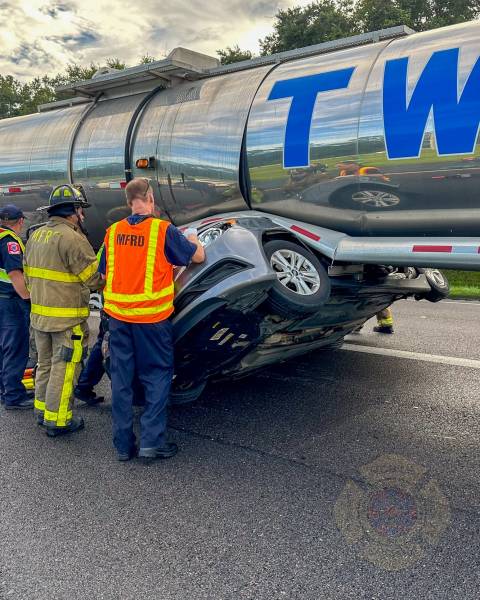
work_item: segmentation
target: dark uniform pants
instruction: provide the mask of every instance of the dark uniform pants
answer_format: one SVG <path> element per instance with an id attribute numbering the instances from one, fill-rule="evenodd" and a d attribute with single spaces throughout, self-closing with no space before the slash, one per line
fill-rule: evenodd
<path id="1" fill-rule="evenodd" d="M 26 399 L 26 391 L 22 381 L 27 363 L 29 351 L 29 304 L 19 298 L 6 298 L 0 297 L 0 394 L 1 402 L 7 405 L 18 404 Z"/>
<path id="2" fill-rule="evenodd" d="M 81 370 L 82 362 L 88 351 L 88 324 L 84 322 L 74 327 L 60 332 L 46 332 L 35 330 L 35 338 L 38 355 L 38 362 L 35 381 L 35 411 L 38 416 L 43 416 L 45 424 L 50 427 L 65 427 L 72 421 L 73 390 Z"/>
<path id="3" fill-rule="evenodd" d="M 93 392 L 93 388 L 100 382 L 105 372 L 102 350 L 102 346 L 105 334 L 105 317 L 101 318 L 98 336 L 96 341 L 91 350 L 86 364 L 80 375 L 75 391 L 81 394 L 89 394 Z"/>
<path id="4" fill-rule="evenodd" d="M 134 397 L 133 384 L 136 374 L 145 393 L 145 408 L 140 420 L 141 428 L 140 448 L 158 448 L 164 446 L 167 417 L 167 406 L 173 374 L 173 346 L 171 322 L 167 320 L 157 323 L 127 323 L 111 317 L 109 322 L 110 340 L 110 357 L 112 388 L 113 441 L 118 453 L 128 453 L 136 442 L 133 430 L 133 403 Z"/>

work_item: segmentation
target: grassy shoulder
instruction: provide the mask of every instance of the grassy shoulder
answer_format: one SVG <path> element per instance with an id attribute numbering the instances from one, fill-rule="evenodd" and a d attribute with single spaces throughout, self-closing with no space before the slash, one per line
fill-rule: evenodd
<path id="1" fill-rule="evenodd" d="M 450 286 L 450 297 L 455 298 L 480 299 L 480 272 L 448 270 L 442 270 L 448 279 Z"/>

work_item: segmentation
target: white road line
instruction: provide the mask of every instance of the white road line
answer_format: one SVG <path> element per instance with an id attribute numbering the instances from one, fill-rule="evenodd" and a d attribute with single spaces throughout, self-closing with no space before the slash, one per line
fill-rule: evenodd
<path id="1" fill-rule="evenodd" d="M 460 300 L 448 299 L 444 299 L 436 306 L 440 306 L 444 304 L 461 304 L 476 307 L 480 306 L 480 302 L 477 300 Z M 419 302 L 412 297 L 411 297 L 400 300 L 399 302 L 406 302 L 413 303 L 417 304 Z"/>
<path id="2" fill-rule="evenodd" d="M 467 305 L 474 306 L 479 306 L 480 304 L 479 302 L 474 300 L 470 301 L 454 300 L 443 300 L 440 302 L 445 303 L 450 303 Z"/>
<path id="3" fill-rule="evenodd" d="M 456 357 L 428 354 L 392 349 L 345 343 L 341 346 L 341 350 L 394 357 L 422 361 L 448 365 L 453 366 L 467 367 L 476 369 L 480 369 L 480 360 L 467 359 Z"/>

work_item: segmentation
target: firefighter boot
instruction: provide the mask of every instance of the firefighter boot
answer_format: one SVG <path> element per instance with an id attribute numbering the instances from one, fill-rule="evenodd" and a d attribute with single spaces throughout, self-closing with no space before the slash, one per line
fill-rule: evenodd
<path id="1" fill-rule="evenodd" d="M 56 437 L 72 433 L 84 429 L 84 422 L 83 418 L 72 418 L 71 422 L 67 425 L 62 427 L 56 427 L 46 426 L 46 435 L 49 437 Z"/>
<path id="2" fill-rule="evenodd" d="M 377 333 L 388 334 L 393 334 L 394 332 L 393 326 L 389 325 L 381 325 L 373 327 L 373 331 Z"/>

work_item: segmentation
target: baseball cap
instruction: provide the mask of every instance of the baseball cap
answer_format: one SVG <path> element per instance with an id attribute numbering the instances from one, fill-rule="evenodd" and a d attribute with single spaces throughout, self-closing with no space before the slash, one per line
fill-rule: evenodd
<path id="1" fill-rule="evenodd" d="M 16 220 L 24 217 L 23 211 L 16 206 L 12 204 L 8 204 L 0 208 L 0 219 L 7 221 L 12 220 Z"/>

